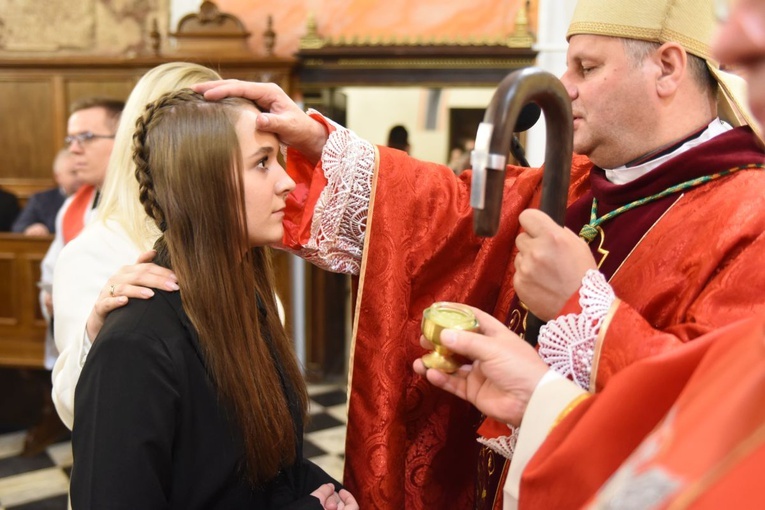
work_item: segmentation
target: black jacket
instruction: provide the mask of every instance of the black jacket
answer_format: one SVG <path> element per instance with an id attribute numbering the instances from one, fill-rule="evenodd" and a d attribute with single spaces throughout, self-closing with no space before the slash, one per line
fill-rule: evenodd
<path id="1" fill-rule="evenodd" d="M 45 225 L 51 234 L 55 233 L 56 225 L 56 218 L 58 211 L 66 199 L 60 188 L 54 188 L 48 190 L 33 194 L 29 198 L 25 206 L 14 222 L 12 228 L 12 232 L 23 233 L 26 228 L 35 223 L 41 223 Z"/>
<path id="2" fill-rule="evenodd" d="M 262 489 L 255 490 L 242 478 L 243 450 L 238 428 L 228 419 L 205 367 L 196 332 L 182 308 L 180 294 L 157 291 L 150 300 L 131 300 L 125 307 L 110 314 L 88 357 L 76 389 L 74 426 L 72 439 L 74 459 L 71 477 L 71 502 L 74 510 L 89 509 L 266 509 L 289 508 L 321 509 L 319 500 L 308 495 L 321 484 L 335 481 L 315 465 L 302 458 L 302 434 L 299 434 L 299 461 Z M 296 430 L 302 430 L 302 424 L 295 412 Z"/>
<path id="3" fill-rule="evenodd" d="M 0 188 L 0 232 L 6 232 L 11 231 L 11 227 L 19 213 L 20 208 L 19 207 L 18 198 L 14 194 Z"/>

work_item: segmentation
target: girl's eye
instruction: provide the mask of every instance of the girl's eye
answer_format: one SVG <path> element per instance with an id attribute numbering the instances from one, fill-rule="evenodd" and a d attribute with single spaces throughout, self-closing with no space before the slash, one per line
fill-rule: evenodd
<path id="1" fill-rule="evenodd" d="M 264 169 L 268 168 L 268 157 L 264 157 L 256 163 L 256 167 L 259 168 Z"/>
<path id="2" fill-rule="evenodd" d="M 594 69 L 593 67 L 588 67 L 582 66 L 581 69 L 581 71 L 583 75 L 586 75 Z"/>

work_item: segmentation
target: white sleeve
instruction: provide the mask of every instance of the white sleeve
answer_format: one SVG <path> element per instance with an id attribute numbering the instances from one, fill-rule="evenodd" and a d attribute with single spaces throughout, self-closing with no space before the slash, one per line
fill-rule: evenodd
<path id="1" fill-rule="evenodd" d="M 122 266 L 135 263 L 139 253 L 138 249 L 114 233 L 98 225 L 95 229 L 88 228 L 62 250 L 55 268 L 53 300 L 55 313 L 54 336 L 59 355 L 54 366 L 52 376 L 53 384 L 52 399 L 65 426 L 71 428 L 73 423 L 74 393 L 82 368 L 92 343 L 86 333 L 86 323 L 101 290 L 111 276 L 119 271 Z"/>
<path id="2" fill-rule="evenodd" d="M 520 428 L 508 474 L 503 490 L 504 496 L 503 510 L 517 509 L 521 477 L 526 466 L 546 438 L 559 416 L 572 402 L 586 393 L 574 383 L 550 369 L 537 386 L 528 403 Z"/>
<path id="3" fill-rule="evenodd" d="M 50 322 L 50 317 L 44 303 L 44 295 L 46 291 L 46 287 L 50 288 L 53 283 L 54 277 L 54 268 L 57 261 L 58 257 L 64 246 L 62 222 L 63 224 L 63 216 L 72 201 L 70 196 L 64 203 L 57 213 L 55 222 L 56 226 L 56 231 L 52 242 L 42 261 L 41 266 L 40 284 L 41 288 L 39 295 L 39 300 L 42 313 L 46 321 Z"/>

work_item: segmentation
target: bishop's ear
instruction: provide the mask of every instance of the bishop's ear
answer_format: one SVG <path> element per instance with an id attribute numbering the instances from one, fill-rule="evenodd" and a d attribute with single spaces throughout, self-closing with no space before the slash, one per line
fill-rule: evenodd
<path id="1" fill-rule="evenodd" d="M 688 62 L 688 56 L 686 52 L 679 44 L 670 42 L 664 44 L 657 49 L 654 58 L 654 62 L 658 66 L 657 81 L 657 92 L 662 97 L 668 97 L 674 94 L 680 86 L 683 80 L 694 79 L 689 75 Z"/>

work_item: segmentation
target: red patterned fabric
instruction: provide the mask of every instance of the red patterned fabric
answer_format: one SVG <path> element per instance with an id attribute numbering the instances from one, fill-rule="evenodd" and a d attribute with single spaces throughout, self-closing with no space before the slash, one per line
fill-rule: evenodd
<path id="1" fill-rule="evenodd" d="M 765 246 L 765 170 L 745 170 L 687 191 L 642 238 L 612 276 L 610 282 L 620 302 L 617 311 L 598 336 L 591 388 L 601 390 L 613 375 L 635 361 L 676 347 L 703 334 L 746 317 L 765 312 L 765 270 L 761 269 Z M 708 152 L 696 155 L 703 165 L 720 170 L 747 163 L 765 163 L 765 157 L 746 128 L 739 128 L 722 140 L 732 152 L 720 155 Z"/>
<path id="2" fill-rule="evenodd" d="M 613 376 L 636 361 L 676 348 L 703 334 L 757 313 L 765 313 L 765 302 L 760 298 L 765 291 L 765 274 L 759 262 L 765 246 L 765 196 L 758 191 L 765 183 L 765 173 L 760 168 L 742 171 L 631 210 L 603 224 L 606 239 L 601 248 L 609 252 L 601 270 L 608 278 L 619 300 L 615 313 L 607 318 L 597 338 L 590 390 L 601 391 Z M 591 175 L 591 189 L 567 210 L 567 225 L 574 230 L 588 220 L 593 194 L 599 198 L 599 216 L 632 201 L 694 178 L 749 164 L 765 162 L 765 156 L 748 128 L 739 127 L 669 161 L 652 172 L 627 185 L 615 186 L 607 181 L 601 170 L 595 168 Z M 590 243 L 597 261 L 601 237 Z"/>
<path id="3" fill-rule="evenodd" d="M 526 467 L 521 482 L 519 508 L 524 509 L 557 508 L 580 508 L 595 497 L 603 498 L 619 490 L 632 490 L 633 498 L 656 493 L 643 485 L 641 490 L 633 490 L 645 482 L 649 473 L 655 488 L 665 479 L 680 483 L 653 504 L 658 508 L 665 508 L 672 502 L 682 508 L 765 508 L 765 492 L 759 488 L 765 465 L 765 366 L 765 320 L 750 319 L 738 322 L 670 352 L 638 362 L 615 376 L 604 392 L 581 403 L 554 429 Z M 611 486 L 600 488 L 621 465 L 622 471 L 616 475 Z"/>
<path id="4" fill-rule="evenodd" d="M 518 213 L 538 200 L 541 171 L 512 167 L 508 168 L 500 234 L 490 240 L 473 235 L 469 195 L 470 171 L 463 173 L 458 180 L 448 167 L 417 161 L 400 152 L 380 147 L 380 169 L 376 177 L 359 288 L 352 367 L 344 482 L 364 508 L 419 509 L 442 508 L 468 508 L 473 504 L 478 445 L 475 440 L 480 415 L 466 403 L 432 387 L 412 372 L 411 363 L 425 352 L 419 345 L 421 312 L 433 302 L 441 300 L 464 302 L 492 312 L 504 319 L 513 296 L 511 287 L 515 236 L 519 233 Z M 287 213 L 285 245 L 296 250 L 307 239 L 310 222 L 301 209 L 317 197 L 324 185 L 314 178 L 323 176 L 319 168 L 313 169 L 298 153 L 288 153 L 288 171 L 298 183 L 297 195 L 289 204 L 297 210 Z M 585 189 L 590 162 L 580 157 L 575 159 L 571 191 L 575 198 Z"/>
<path id="5" fill-rule="evenodd" d="M 506 174 L 501 227 L 497 237 L 485 239 L 474 236 L 469 198 L 470 171 L 456 178 L 448 167 L 417 161 L 400 152 L 381 147 L 370 209 L 356 311 L 346 449 L 345 483 L 365 508 L 469 508 L 474 505 L 479 449 L 474 437 L 481 418 L 469 405 L 429 385 L 413 373 L 411 363 L 424 352 L 419 345 L 421 310 L 438 300 L 460 301 L 480 308 L 503 320 L 507 317 L 515 293 L 512 288 L 514 240 L 520 229 L 516 218 L 522 209 L 538 202 L 540 170 L 510 167 Z M 636 250 L 622 254 L 626 259 L 610 281 L 623 304 L 616 321 L 602 331 L 607 336 L 597 369 L 598 385 L 630 363 L 765 308 L 760 297 L 765 289 L 756 258 L 765 230 L 765 171 L 745 171 L 690 191 L 666 213 L 644 238 L 636 237 Z M 320 166 L 315 168 L 292 151 L 288 157 L 288 171 L 299 184 L 286 219 L 285 245 L 296 250 L 308 239 L 312 206 L 326 183 Z M 591 164 L 583 157 L 574 157 L 569 205 L 589 191 Z M 607 228 L 618 232 L 619 216 Z M 762 152 L 756 151 L 757 162 L 763 161 Z M 750 141 L 752 134 L 735 135 Z"/>
<path id="6" fill-rule="evenodd" d="M 455 179 L 448 167 L 418 162 L 399 152 L 380 149 L 380 168 L 375 185 L 371 219 L 367 230 L 366 263 L 361 277 L 346 449 L 346 483 L 360 495 L 362 501 L 376 508 L 469 508 L 473 501 L 478 449 L 475 432 L 481 418 L 469 405 L 436 389 L 411 371 L 412 361 L 424 353 L 419 344 L 421 312 L 435 301 L 447 300 L 471 304 L 505 318 L 512 296 L 514 240 L 519 231 L 518 214 L 530 204 L 539 187 L 541 173 L 537 170 L 512 168 L 507 171 L 500 233 L 489 240 L 474 235 L 469 200 L 470 171 Z M 574 182 L 583 178 L 589 163 L 578 158 Z"/>

